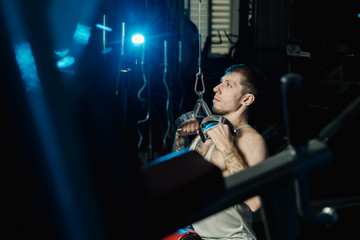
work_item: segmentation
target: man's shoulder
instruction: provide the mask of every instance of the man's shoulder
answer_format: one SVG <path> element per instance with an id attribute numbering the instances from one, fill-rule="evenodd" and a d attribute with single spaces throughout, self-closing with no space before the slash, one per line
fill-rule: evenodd
<path id="1" fill-rule="evenodd" d="M 250 166 L 258 163 L 264 160 L 268 154 L 267 145 L 264 138 L 263 137 L 259 132 L 254 129 L 252 130 L 254 131 L 247 130 L 249 131 L 244 131 L 241 136 L 236 139 L 236 144 L 240 151 L 244 152 L 243 153 L 247 158 Z"/>
<path id="2" fill-rule="evenodd" d="M 246 128 L 248 129 L 243 129 L 243 130 L 240 135 L 236 138 L 236 141 L 240 141 L 240 142 L 245 140 L 248 141 L 263 141 L 264 139 L 263 137 L 256 129 L 252 128 Z"/>

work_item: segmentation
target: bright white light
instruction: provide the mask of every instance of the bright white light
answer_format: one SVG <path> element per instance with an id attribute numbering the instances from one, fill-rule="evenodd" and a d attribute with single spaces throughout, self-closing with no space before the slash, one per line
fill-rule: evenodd
<path id="1" fill-rule="evenodd" d="M 136 34 L 132 36 L 132 42 L 137 45 L 144 43 L 145 39 L 143 35 L 139 34 Z"/>

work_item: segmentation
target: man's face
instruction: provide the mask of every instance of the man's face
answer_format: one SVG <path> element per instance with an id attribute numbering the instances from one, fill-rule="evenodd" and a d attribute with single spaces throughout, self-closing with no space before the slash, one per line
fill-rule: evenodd
<path id="1" fill-rule="evenodd" d="M 241 101 L 243 96 L 242 91 L 244 87 L 240 84 L 244 77 L 241 73 L 228 73 L 222 77 L 220 82 L 213 90 L 215 93 L 213 101 L 213 111 L 217 113 L 222 115 L 237 111 L 242 105 Z"/>

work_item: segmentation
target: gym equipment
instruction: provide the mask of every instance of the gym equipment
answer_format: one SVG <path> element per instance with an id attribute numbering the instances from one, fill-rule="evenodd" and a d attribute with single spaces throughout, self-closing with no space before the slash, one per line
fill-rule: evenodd
<path id="1" fill-rule="evenodd" d="M 156 183 L 168 185 L 178 180 L 173 173 L 179 171 L 184 177 L 188 174 L 194 174 L 187 184 L 189 188 L 184 192 L 184 188 L 172 188 L 170 196 L 164 192 L 165 199 L 161 202 L 170 206 L 163 209 L 158 205 L 153 205 L 151 211 L 155 213 L 162 222 L 158 222 L 164 232 L 154 232 L 155 237 L 158 234 L 163 236 L 172 232 L 181 227 L 186 226 L 249 198 L 255 195 L 259 195 L 262 201 L 261 216 L 264 223 L 267 239 L 288 240 L 297 238 L 300 233 L 298 215 L 310 222 L 323 225 L 334 224 L 338 218 L 336 211 L 330 206 L 326 206 L 318 212 L 314 211 L 310 202 L 306 174 L 331 162 L 332 156 L 328 147 L 322 140 L 317 138 L 307 141 L 307 135 L 295 129 L 302 123 L 300 118 L 303 107 L 302 98 L 302 77 L 297 74 L 289 73 L 281 78 L 282 90 L 284 105 L 284 113 L 289 144 L 287 149 L 267 159 L 263 162 L 226 178 L 219 177 L 216 172 L 208 171 L 201 172 L 194 163 L 200 164 L 202 159 L 192 151 L 177 153 L 176 159 L 169 156 L 168 161 L 180 162 L 179 164 L 174 164 L 164 167 L 165 161 L 160 161 L 161 165 L 155 164 L 151 165 L 152 171 L 158 173 L 148 175 L 146 184 L 157 185 L 149 183 L 156 179 Z M 193 186 L 201 186 L 218 186 L 207 190 L 211 192 L 197 192 L 198 187 Z M 358 108 L 359 100 L 355 103 L 350 105 L 353 109 L 346 109 L 344 115 Z M 205 175 L 209 179 L 218 179 L 214 182 L 197 185 L 203 180 Z M 211 199 L 199 207 L 198 200 Z M 186 171 L 182 171 L 180 161 L 185 164 Z M 180 213 L 180 215 L 173 215 L 168 213 Z M 146 165 L 142 170 L 146 172 Z M 156 172 L 156 168 L 163 169 Z M 333 133 L 333 131 L 327 130 L 327 132 Z M 332 126 L 337 125 L 331 122 Z M 161 195 L 158 191 L 157 196 Z"/>
<path id="2" fill-rule="evenodd" d="M 205 91 L 205 87 L 204 78 L 201 68 L 201 0 L 199 0 L 199 40 L 198 72 L 196 75 L 194 90 L 197 95 L 198 95 L 198 99 L 193 110 L 189 112 L 183 114 L 176 119 L 173 127 L 173 131 L 181 131 L 181 125 L 186 121 L 190 119 L 194 118 L 198 120 L 200 124 L 200 136 L 202 141 L 206 142 L 205 131 L 210 129 L 208 124 L 211 124 L 211 127 L 216 127 L 218 123 L 224 123 L 228 125 L 231 132 L 235 137 L 236 131 L 235 133 L 234 128 L 230 122 L 225 118 L 221 116 L 217 115 L 212 115 L 211 111 L 206 103 L 203 99 L 203 95 Z M 198 89 L 198 85 L 201 80 L 202 91 Z"/>

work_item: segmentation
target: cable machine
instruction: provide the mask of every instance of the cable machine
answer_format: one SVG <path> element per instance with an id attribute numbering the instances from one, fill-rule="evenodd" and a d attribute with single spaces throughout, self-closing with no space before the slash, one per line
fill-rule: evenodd
<path id="1" fill-rule="evenodd" d="M 211 111 L 206 103 L 203 99 L 203 97 L 205 90 L 204 76 L 202 72 L 201 43 L 201 0 L 199 0 L 199 32 L 198 36 L 199 40 L 198 39 L 199 44 L 198 49 L 198 73 L 196 74 L 196 78 L 194 88 L 194 90 L 198 97 L 198 99 L 193 110 L 182 115 L 176 119 L 173 129 L 173 131 L 181 131 L 181 125 L 186 121 L 193 118 L 197 119 L 200 123 L 199 135 L 200 135 L 202 141 L 205 142 L 207 137 L 205 132 L 210 129 L 217 126 L 217 123 L 223 123 L 228 125 L 231 133 L 234 137 L 236 135 L 236 131 L 230 122 L 225 118 L 219 115 L 212 115 Z M 201 83 L 201 91 L 199 86 Z"/>

